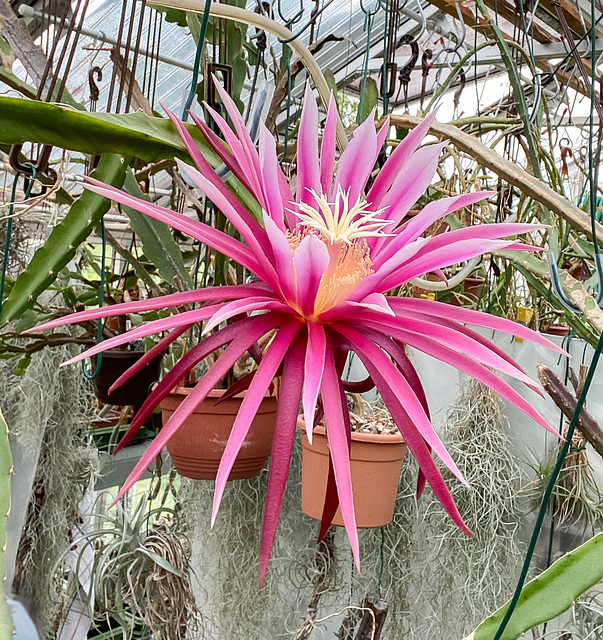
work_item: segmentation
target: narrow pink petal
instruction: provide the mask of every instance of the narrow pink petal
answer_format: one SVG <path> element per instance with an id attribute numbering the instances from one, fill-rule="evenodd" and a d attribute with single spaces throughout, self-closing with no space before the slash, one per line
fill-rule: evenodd
<path id="1" fill-rule="evenodd" d="M 109 389 L 109 394 L 118 388 L 144 368 L 155 358 L 163 353 L 167 348 L 173 342 L 191 327 L 184 326 L 173 329 L 152 348 L 148 351 L 130 367 L 113 383 Z"/>
<path id="2" fill-rule="evenodd" d="M 155 437 L 133 470 L 120 490 L 115 503 L 136 483 L 172 436 L 193 412 L 196 406 L 204 400 L 209 393 L 246 350 L 259 338 L 258 330 L 254 331 L 250 329 L 247 334 L 240 335 L 232 341 L 190 393 Z M 264 328 L 267 324 L 268 318 L 264 317 L 253 318 L 256 322 L 255 327 Z"/>
<path id="3" fill-rule="evenodd" d="M 356 352 L 376 384 L 379 392 L 425 477 L 429 483 L 438 499 L 446 511 L 461 530 L 469 536 L 473 535 L 464 522 L 459 512 L 439 470 L 431 456 L 430 451 L 423 438 L 406 411 L 404 406 L 390 387 L 386 378 L 368 355 L 360 350 Z"/>
<path id="4" fill-rule="evenodd" d="M 88 310 L 60 317 L 24 332 L 29 333 L 36 331 L 41 331 L 71 324 L 131 313 L 143 313 L 149 311 L 198 303 L 210 300 L 219 302 L 230 299 L 255 295 L 268 295 L 271 291 L 261 282 L 251 284 L 227 286 L 199 289 L 131 302 L 112 305 Z"/>
<path id="5" fill-rule="evenodd" d="M 252 170 L 252 174 L 250 177 L 254 184 L 261 185 L 260 177 L 260 164 L 258 155 L 253 142 L 237 107 L 233 100 L 220 83 L 216 81 L 215 85 L 233 124 L 248 163 Z M 266 205 L 261 198 L 260 203 L 264 209 Z M 260 195 L 261 193 L 261 186 L 260 187 Z"/>
<path id="6" fill-rule="evenodd" d="M 260 122 L 259 133 L 259 147 L 260 167 L 264 194 L 266 206 L 266 210 L 271 218 L 281 231 L 286 231 L 284 216 L 285 206 L 289 206 L 289 201 L 284 202 L 281 191 L 279 187 L 281 170 L 277 156 L 276 143 L 274 138 L 262 122 Z"/>
<path id="7" fill-rule="evenodd" d="M 484 365 L 491 367 L 522 382 L 538 392 L 538 384 L 526 375 L 523 371 L 493 350 L 488 345 L 474 339 L 465 333 L 438 323 L 431 323 L 425 319 L 417 319 L 407 316 L 399 316 L 392 318 L 372 312 L 363 313 L 362 320 L 371 321 L 380 325 L 382 331 L 386 333 L 391 329 L 399 329 L 421 335 L 426 335 L 440 343 L 447 345 L 460 351 Z"/>
<path id="8" fill-rule="evenodd" d="M 294 301 L 296 288 L 295 281 L 295 272 L 292 254 L 291 246 L 285 233 L 268 214 L 264 211 L 264 224 L 265 228 L 274 258 L 274 266 L 278 275 L 278 279 L 279 285 L 285 299 Z"/>
<path id="9" fill-rule="evenodd" d="M 262 400 L 293 340 L 301 328 L 301 324 L 295 321 L 281 326 L 269 346 L 257 369 L 254 377 L 244 398 L 234 423 L 220 463 L 216 477 L 211 523 L 213 528 L 225 486 L 236 458 L 239 452 Z"/>
<path id="10" fill-rule="evenodd" d="M 246 176 L 250 191 L 263 208 L 265 204 L 259 178 L 259 160 L 257 164 L 258 172 L 256 169 L 241 141 L 230 127 L 224 118 L 208 104 L 204 102 L 205 107 L 218 126 L 241 168 L 241 170 Z"/>
<path id="11" fill-rule="evenodd" d="M 403 167 L 412 154 L 416 151 L 419 145 L 428 132 L 435 117 L 435 111 L 430 114 L 404 138 L 392 153 L 384 165 L 379 172 L 367 196 L 367 201 L 373 204 L 374 208 L 380 208 L 381 202 L 387 191 L 401 171 Z"/>
<path id="12" fill-rule="evenodd" d="M 253 189 L 247 177 L 246 173 L 242 168 L 237 158 L 231 149 L 227 147 L 224 141 L 204 122 L 197 116 L 190 111 L 190 116 L 201 131 L 209 144 L 222 161 L 239 181 L 243 184 L 248 191 L 253 194 Z"/>
<path id="13" fill-rule="evenodd" d="M 291 312 L 291 308 L 283 303 L 268 297 L 250 297 L 243 300 L 237 300 L 220 306 L 210 318 L 203 331 L 205 335 L 219 324 L 237 315 L 257 311 L 280 311 L 286 313 Z"/>
<path id="14" fill-rule="evenodd" d="M 386 297 L 380 293 L 373 293 L 366 296 L 361 302 L 349 301 L 346 303 L 351 307 L 357 307 L 360 309 L 365 309 L 379 312 L 391 316 L 395 316 L 395 314 L 389 305 Z"/>
<path id="15" fill-rule="evenodd" d="M 428 203 L 419 214 L 414 217 L 394 236 L 385 240 L 381 245 L 378 251 L 372 252 L 373 265 L 375 269 L 379 268 L 384 262 L 393 256 L 403 247 L 414 241 L 434 223 L 449 214 L 491 196 L 495 192 L 476 192 L 459 196 L 442 198 Z"/>
<path id="16" fill-rule="evenodd" d="M 377 143 L 378 153 L 380 153 L 386 141 L 390 126 L 390 119 L 389 114 L 386 118 L 377 135 Z"/>
<path id="17" fill-rule="evenodd" d="M 338 188 L 340 185 L 344 193 L 349 193 L 350 207 L 364 194 L 364 190 L 375 164 L 379 151 L 377 137 L 373 115 L 369 114 L 365 121 L 356 129 L 353 137 L 342 154 L 338 164 L 332 196 L 334 199 L 337 195 Z"/>
<path id="18" fill-rule="evenodd" d="M 75 363 L 112 348 L 117 347 L 153 334 L 160 333 L 183 325 L 188 326 L 207 319 L 213 315 L 221 307 L 218 305 L 213 305 L 208 307 L 204 307 L 153 321 L 132 329 L 124 333 L 115 336 L 95 345 L 74 357 L 61 364 L 61 366 L 66 366 Z"/>
<path id="19" fill-rule="evenodd" d="M 504 249 L 511 250 L 513 246 L 513 241 L 493 241 L 478 239 L 474 239 L 455 243 L 451 245 L 443 247 L 436 252 L 425 253 L 421 256 L 416 256 L 405 264 L 394 271 L 388 277 L 381 273 L 371 274 L 372 282 L 382 279 L 375 289 L 384 293 L 402 285 L 414 278 L 425 274 L 437 269 L 441 269 L 473 258 L 484 254 Z"/>
<path id="20" fill-rule="evenodd" d="M 203 157 L 202 153 L 183 123 L 169 110 L 165 106 L 163 108 L 174 125 L 183 141 L 189 154 L 200 171 L 204 172 L 209 164 L 207 160 Z M 211 170 L 213 174 L 213 168 Z"/>
<path id="21" fill-rule="evenodd" d="M 318 155 L 318 108 L 309 83 L 306 83 L 304 101 L 299 128 L 297 148 L 297 183 L 296 200 L 311 204 L 315 201 L 310 190 L 320 193 L 320 171 Z"/>
<path id="22" fill-rule="evenodd" d="M 269 243 L 264 230 L 259 223 L 245 208 L 211 168 L 202 173 L 187 165 L 178 159 L 176 159 L 179 170 L 194 184 L 215 204 L 237 230 L 254 253 L 259 262 L 259 253 L 263 254 L 269 251 Z"/>
<path id="23" fill-rule="evenodd" d="M 335 365 L 331 343 L 327 343 L 325 354 L 325 365 L 321 388 L 321 393 L 325 414 L 327 439 L 334 471 L 341 512 L 357 569 L 360 573 L 359 544 L 355 518 L 350 466 L 350 456 L 347 433 L 343 415 L 347 408 L 343 406 L 341 398 L 339 377 Z"/>
<path id="24" fill-rule="evenodd" d="M 260 552 L 260 589 L 263 587 L 274 542 L 287 481 L 295 438 L 298 410 L 301 398 L 304 373 L 304 341 L 297 338 L 292 344 L 284 359 L 282 383 L 280 390 L 270 464 Z"/>
<path id="25" fill-rule="evenodd" d="M 307 322 L 308 336 L 304 370 L 303 411 L 308 439 L 311 445 L 312 440 L 315 410 L 324 370 L 326 343 L 326 337 L 324 327 L 321 323 Z"/>
<path id="26" fill-rule="evenodd" d="M 129 195 L 92 178 L 86 177 L 85 188 L 141 212 L 165 223 L 172 227 L 185 233 L 233 259 L 262 279 L 265 277 L 264 269 L 260 267 L 256 259 L 248 247 L 226 234 L 200 222 L 188 218 L 184 215 L 171 210 Z"/>
<path id="27" fill-rule="evenodd" d="M 321 176 L 320 180 L 323 194 L 327 195 L 332 193 L 332 187 L 334 172 L 334 168 L 336 149 L 337 106 L 333 96 L 331 93 L 323 135 L 320 160 Z"/>
<path id="28" fill-rule="evenodd" d="M 372 340 L 372 331 L 367 334 L 363 331 L 355 329 L 350 326 L 336 325 L 335 330 L 349 340 L 355 351 L 359 350 L 368 356 L 387 381 L 389 386 L 403 405 L 406 412 L 422 436 L 451 471 L 464 485 L 469 486 L 436 433 L 422 405 L 406 379 L 396 367 L 392 361 Z"/>
<path id="29" fill-rule="evenodd" d="M 553 350 L 566 356 L 570 356 L 567 352 L 541 334 L 515 321 L 474 310 L 461 307 L 455 307 L 441 302 L 414 298 L 388 297 L 389 305 L 398 313 L 404 313 L 409 310 L 436 317 L 444 317 L 452 321 L 472 324 L 477 326 L 505 332 Z"/>
<path id="30" fill-rule="evenodd" d="M 479 380 L 495 391 L 503 398 L 508 401 L 549 431 L 558 437 L 558 432 L 547 424 L 545 419 L 516 391 L 489 369 L 464 354 L 453 349 L 432 338 L 428 335 L 422 335 L 399 329 L 388 327 L 390 335 L 409 345 L 418 349 L 442 361 L 447 363 Z M 366 325 L 379 330 L 381 325 L 367 320 Z"/>
<path id="31" fill-rule="evenodd" d="M 388 207 L 382 217 L 392 221 L 391 225 L 383 230 L 390 232 L 399 223 L 429 186 L 436 172 L 440 156 L 445 143 L 440 143 L 418 149 L 407 161 L 404 165 L 404 170 L 397 175 L 390 190 L 380 201 L 379 208 Z"/>
<path id="32" fill-rule="evenodd" d="M 330 260 L 329 252 L 324 242 L 315 235 L 311 234 L 302 239 L 294 254 L 294 260 L 297 282 L 297 300 L 304 314 L 309 315 L 314 311 L 315 300 L 321 279 L 328 267 Z"/>

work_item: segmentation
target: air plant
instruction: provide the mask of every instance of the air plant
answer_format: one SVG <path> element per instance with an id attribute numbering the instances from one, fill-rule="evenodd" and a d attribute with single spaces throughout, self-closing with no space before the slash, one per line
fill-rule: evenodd
<path id="1" fill-rule="evenodd" d="M 262 213 L 258 219 L 234 196 L 201 153 L 184 125 L 170 113 L 197 169 L 178 161 L 180 172 L 224 213 L 242 240 L 175 212 L 139 199 L 87 177 L 87 188 L 164 222 L 239 263 L 257 278 L 247 284 L 204 288 L 79 313 L 44 324 L 38 330 L 107 316 L 194 305 L 200 306 L 152 322 L 105 341 L 66 363 L 72 363 L 134 339 L 165 331 L 169 334 L 114 384 L 118 386 L 193 325 L 206 320 L 203 339 L 186 354 L 159 383 L 135 417 L 120 446 L 124 446 L 178 381 L 205 356 L 226 347 L 153 441 L 121 489 L 120 498 L 130 489 L 180 426 L 241 355 L 250 350 L 260 364 L 247 379 L 248 388 L 217 472 L 211 522 L 213 526 L 229 473 L 263 397 L 276 375 L 282 377 L 271 461 L 260 560 L 261 581 L 265 577 L 287 479 L 300 401 L 310 440 L 315 420 L 324 415 L 332 463 L 321 530 L 324 535 L 339 504 L 357 567 L 359 555 L 349 464 L 350 425 L 342 377 L 345 360 L 353 351 L 363 363 L 419 465 L 418 495 L 427 481 L 456 525 L 469 534 L 432 456 L 432 449 L 461 481 L 465 481 L 432 426 L 423 387 L 403 348 L 407 344 L 447 363 L 483 382 L 548 430 L 553 431 L 526 400 L 491 370 L 500 371 L 537 390 L 537 384 L 506 354 L 463 323 L 504 331 L 559 351 L 555 344 L 513 321 L 433 301 L 385 295 L 428 271 L 444 276 L 442 269 L 491 251 L 536 249 L 508 237 L 543 229 L 540 225 L 499 223 L 458 229 L 432 237 L 421 237 L 432 224 L 448 214 L 494 195 L 486 191 L 437 199 L 408 221 L 403 219 L 429 185 L 435 173 L 443 143 L 419 147 L 432 122 L 431 114 L 396 147 L 368 189 L 369 180 L 388 131 L 387 122 L 377 133 L 372 116 L 360 125 L 336 164 L 335 134 L 336 106 L 331 99 L 319 152 L 319 113 L 311 91 L 307 89 L 299 129 L 295 196 L 278 162 L 275 140 L 262 125 L 257 150 L 232 99 L 217 85 L 235 130 L 210 106 L 206 107 L 224 136 L 224 142 L 202 121 L 190 114 L 222 161 L 258 201 Z M 269 336 L 263 355 L 258 352 L 257 341 Z"/>

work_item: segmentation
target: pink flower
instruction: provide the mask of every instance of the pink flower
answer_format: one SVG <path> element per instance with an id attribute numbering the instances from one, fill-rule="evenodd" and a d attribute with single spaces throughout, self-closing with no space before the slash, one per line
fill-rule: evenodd
<path id="1" fill-rule="evenodd" d="M 285 490 L 300 403 L 311 439 L 317 401 L 321 396 L 334 473 L 322 530 L 326 530 L 339 503 L 357 566 L 359 555 L 349 464 L 349 418 L 341 376 L 347 355 L 352 352 L 363 362 L 420 467 L 419 495 L 426 481 L 459 527 L 469 534 L 431 455 L 433 451 L 463 483 L 463 478 L 431 425 L 425 394 L 417 374 L 404 351 L 404 344 L 416 348 L 482 381 L 544 427 L 553 431 L 529 403 L 491 369 L 513 376 L 534 390 L 538 387 L 510 357 L 463 323 L 504 331 L 560 351 L 545 338 L 509 320 L 428 300 L 402 298 L 385 295 L 416 277 L 495 250 L 534 250 L 531 246 L 503 238 L 543 228 L 526 224 L 476 225 L 425 238 L 421 235 L 440 218 L 491 195 L 485 192 L 442 198 L 428 204 L 418 215 L 406 221 L 405 216 L 432 181 L 443 144 L 419 147 L 434 117 L 428 117 L 400 143 L 366 190 L 388 128 L 385 124 L 378 133 L 371 116 L 358 128 L 335 168 L 335 105 L 330 103 L 319 153 L 318 109 L 309 89 L 306 93 L 297 146 L 297 184 L 295 198 L 278 162 L 274 138 L 262 125 L 258 153 L 232 100 L 217 86 L 234 126 L 234 132 L 220 115 L 209 109 L 224 137 L 226 144 L 201 121 L 195 120 L 216 153 L 261 205 L 263 219 L 257 220 L 229 190 L 202 155 L 185 127 L 169 113 L 197 168 L 179 162 L 180 171 L 222 210 L 242 240 L 88 178 L 87 188 L 166 223 L 232 258 L 258 278 L 249 284 L 201 289 L 79 313 L 42 325 L 38 330 L 107 316 L 200 303 L 201 307 L 146 324 L 101 343 L 70 362 L 154 333 L 170 331 L 155 348 L 117 382 L 117 386 L 197 322 L 206 321 L 204 335 L 229 319 L 233 322 L 206 336 L 176 364 L 150 395 L 120 445 L 124 446 L 168 392 L 192 367 L 215 350 L 226 347 L 152 443 L 120 491 L 120 496 L 129 490 L 184 421 L 240 357 L 266 335 L 272 336 L 255 371 L 235 422 L 217 475 L 212 520 L 213 525 L 228 476 L 263 396 L 276 375 L 283 375 L 270 469 L 261 554 L 261 580 L 265 575 Z"/>

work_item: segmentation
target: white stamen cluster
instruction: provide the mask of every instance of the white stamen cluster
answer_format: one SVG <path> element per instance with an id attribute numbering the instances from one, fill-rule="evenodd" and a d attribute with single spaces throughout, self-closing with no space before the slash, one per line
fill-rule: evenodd
<path id="1" fill-rule="evenodd" d="M 377 217 L 386 210 L 368 211 L 369 202 L 360 197 L 353 206 L 349 207 L 349 192 L 345 193 L 339 185 L 335 203 L 329 203 L 325 195 L 319 195 L 313 190 L 309 190 L 315 198 L 318 205 L 318 209 L 304 202 L 297 203 L 300 210 L 296 213 L 302 225 L 316 230 L 332 245 L 338 243 L 352 244 L 353 241 L 363 238 L 385 236 L 382 230 L 390 221 Z"/>

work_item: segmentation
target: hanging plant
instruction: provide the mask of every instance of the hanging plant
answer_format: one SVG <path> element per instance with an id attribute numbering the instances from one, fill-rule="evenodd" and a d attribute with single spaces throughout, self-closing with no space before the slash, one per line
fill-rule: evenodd
<path id="1" fill-rule="evenodd" d="M 444 268 L 494 250 L 535 250 L 531 245 L 503 238 L 544 229 L 541 225 L 504 223 L 461 228 L 427 239 L 421 234 L 441 217 L 494 195 L 488 191 L 443 198 L 429 203 L 407 223 L 404 217 L 429 185 L 438 165 L 442 144 L 419 147 L 434 118 L 427 117 L 392 153 L 367 191 L 367 185 L 388 131 L 387 122 L 377 133 L 372 116 L 359 126 L 335 168 L 336 106 L 330 101 L 319 155 L 318 108 L 308 88 L 299 128 L 295 197 L 279 165 L 274 138 L 261 126 L 258 154 L 232 99 L 217 86 L 234 127 L 234 132 L 217 112 L 208 108 L 228 144 L 191 114 L 216 153 L 259 203 L 262 213 L 257 218 L 235 197 L 205 159 L 184 125 L 170 114 L 197 168 L 179 163 L 181 173 L 212 200 L 240 235 L 242 241 L 183 215 L 139 199 L 92 179 L 87 180 L 88 189 L 165 222 L 231 258 L 257 277 L 248 284 L 206 288 L 85 312 L 42 325 L 46 329 L 70 322 L 196 303 L 201 307 L 148 323 L 89 350 L 88 356 L 143 336 L 170 331 L 140 362 L 153 357 L 196 323 L 207 321 L 203 339 L 184 356 L 162 380 L 140 410 L 122 444 L 127 443 L 146 418 L 186 372 L 211 353 L 227 345 L 149 447 L 122 488 L 120 498 L 129 490 L 181 425 L 242 354 L 266 335 L 269 339 L 258 366 L 247 379 L 248 391 L 234 424 L 217 474 L 212 520 L 213 525 L 230 471 L 264 394 L 276 375 L 282 378 L 269 481 L 260 566 L 262 580 L 266 572 L 284 493 L 300 401 L 310 440 L 317 401 L 321 397 L 333 471 L 329 478 L 322 530 L 326 531 L 339 505 L 357 566 L 360 562 L 349 465 L 349 419 L 341 378 L 348 353 L 355 352 L 366 368 L 421 469 L 418 485 L 419 496 L 427 480 L 453 521 L 466 533 L 470 534 L 431 455 L 433 450 L 463 483 L 462 476 L 431 425 L 420 381 L 402 346 L 409 344 L 479 379 L 548 430 L 553 430 L 523 397 L 491 371 L 491 367 L 537 390 L 536 384 L 498 348 L 462 323 L 502 330 L 562 352 L 543 337 L 512 321 L 432 301 L 384 295 L 417 276 Z"/>

